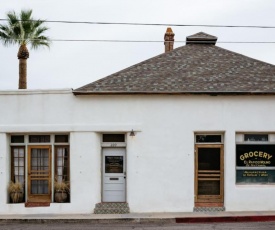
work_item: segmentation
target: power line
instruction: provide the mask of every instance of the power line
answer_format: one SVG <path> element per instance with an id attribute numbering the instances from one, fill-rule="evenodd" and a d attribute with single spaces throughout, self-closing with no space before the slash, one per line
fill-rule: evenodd
<path id="1" fill-rule="evenodd" d="M 264 26 L 258 25 L 260 26 L 252 25 L 239 25 L 241 26 L 233 25 L 219 25 L 195 24 L 179 24 L 159 23 L 140 23 L 120 22 L 102 22 L 82 21 L 76 21 L 56 20 L 42 20 L 45 22 L 52 23 L 56 23 L 75 24 L 83 24 L 102 25 L 121 25 L 140 26 L 162 26 L 181 27 L 208 27 L 227 28 L 249 28 L 268 29 L 275 29 L 275 26 Z M 37 20 L 17 20 L 20 21 L 39 21 Z M 8 19 L 0 19 L 0 21 L 8 21 Z"/>
<path id="2" fill-rule="evenodd" d="M 159 41 L 147 40 L 149 41 L 141 40 L 96 40 L 78 39 L 53 39 L 50 41 L 59 42 L 105 42 L 124 43 L 162 43 L 165 41 Z M 230 43 L 235 44 L 233 43 L 246 44 L 275 44 L 275 41 L 267 42 L 254 42 L 250 41 L 246 42 L 240 41 L 218 41 L 215 43 Z M 203 42 L 201 41 L 195 42 L 197 41 L 191 41 L 193 42 L 187 41 L 190 43 L 203 43 L 207 44 L 208 43 L 213 43 L 211 42 L 206 42 L 208 41 Z M 174 41 L 174 43 L 186 43 L 186 41 Z M 167 43 L 169 43 L 168 41 Z"/>
<path id="3" fill-rule="evenodd" d="M 55 42 L 104 42 L 123 43 L 164 43 L 164 41 L 156 40 L 121 40 L 111 39 L 107 40 L 101 39 L 50 39 L 50 41 Z M 275 44 L 275 41 L 267 41 L 269 42 L 263 41 L 218 41 L 216 43 L 238 44 Z M 203 43 L 205 44 L 210 43 L 214 43 L 210 41 L 188 41 L 188 43 Z M 174 43 L 186 43 L 185 39 L 184 41 L 174 41 Z M 20 41 L 25 39 L 4 39 L 7 40 L 11 40 Z M 40 39 L 38 39 L 29 39 L 29 41 L 36 41 Z M 169 43 L 169 40 L 168 42 L 165 43 Z"/>

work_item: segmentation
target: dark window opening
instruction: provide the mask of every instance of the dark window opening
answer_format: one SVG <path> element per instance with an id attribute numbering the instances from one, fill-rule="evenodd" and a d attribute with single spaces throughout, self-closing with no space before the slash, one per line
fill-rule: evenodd
<path id="1" fill-rule="evenodd" d="M 15 136 L 11 136 L 11 143 L 24 143 L 24 135 L 17 135 Z"/>
<path id="2" fill-rule="evenodd" d="M 69 142 L 69 138 L 68 135 L 55 135 L 55 143 L 68 143 Z"/>
<path id="3" fill-rule="evenodd" d="M 202 180 L 204 181 L 199 180 L 198 183 L 198 195 L 220 195 L 220 181 L 218 180 Z"/>
<path id="4" fill-rule="evenodd" d="M 32 143 L 49 143 L 50 141 L 50 135 L 30 135 L 29 138 L 29 142 Z"/>
<path id="5" fill-rule="evenodd" d="M 222 142 L 221 135 L 196 135 L 196 143 L 220 143 Z"/>
<path id="6" fill-rule="evenodd" d="M 220 148 L 199 148 L 198 151 L 198 170 L 220 170 Z"/>
<path id="7" fill-rule="evenodd" d="M 125 135 L 123 134 L 103 134 L 103 142 L 125 142 Z"/>

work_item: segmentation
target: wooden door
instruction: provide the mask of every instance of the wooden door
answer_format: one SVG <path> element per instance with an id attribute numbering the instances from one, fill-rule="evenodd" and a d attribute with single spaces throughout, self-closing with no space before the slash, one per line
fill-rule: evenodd
<path id="1" fill-rule="evenodd" d="M 28 151 L 28 202 L 51 202 L 51 190 L 52 186 L 51 179 L 51 146 L 29 146 Z"/>
<path id="2" fill-rule="evenodd" d="M 224 181 L 223 166 L 224 162 L 223 157 L 223 145 L 203 145 L 199 144 L 201 145 L 196 145 L 195 158 L 195 207 L 222 207 L 224 200 Z"/>

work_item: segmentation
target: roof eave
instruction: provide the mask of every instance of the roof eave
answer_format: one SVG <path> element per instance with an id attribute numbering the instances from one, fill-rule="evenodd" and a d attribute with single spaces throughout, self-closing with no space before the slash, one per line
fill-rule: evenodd
<path id="1" fill-rule="evenodd" d="M 86 92 L 80 91 L 73 91 L 74 95 L 208 95 L 212 96 L 225 95 L 275 95 L 275 92 L 258 92 L 260 91 L 242 92 L 235 91 L 227 92 L 209 92 L 205 91 L 205 92 L 198 91 L 188 92 L 177 92 L 165 91 L 161 92 L 147 91 L 134 91 L 130 92 L 124 91 L 103 91 L 99 92 L 91 91 L 84 91 Z"/>

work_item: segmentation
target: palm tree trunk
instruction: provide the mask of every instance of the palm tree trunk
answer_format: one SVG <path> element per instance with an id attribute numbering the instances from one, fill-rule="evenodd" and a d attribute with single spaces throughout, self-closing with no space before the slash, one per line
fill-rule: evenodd
<path id="1" fill-rule="evenodd" d="M 19 60 L 19 89 L 27 89 L 27 60 L 29 57 L 29 52 L 27 48 L 26 44 L 21 44 L 18 52 L 17 56 Z"/>
<path id="2" fill-rule="evenodd" d="M 19 89 L 27 89 L 27 59 L 19 59 Z"/>

